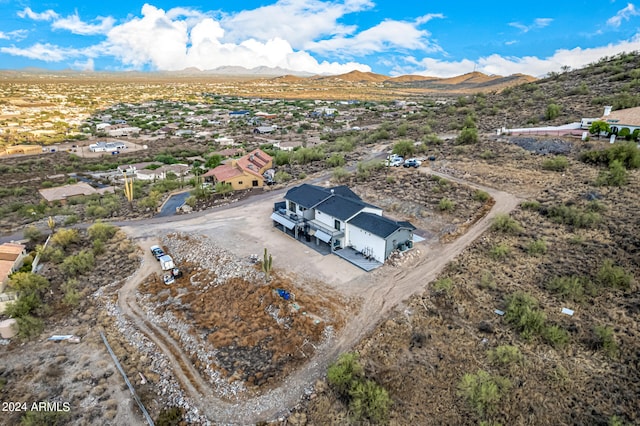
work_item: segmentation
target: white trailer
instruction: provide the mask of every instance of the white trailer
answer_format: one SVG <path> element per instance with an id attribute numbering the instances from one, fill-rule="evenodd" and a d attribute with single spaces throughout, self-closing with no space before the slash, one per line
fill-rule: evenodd
<path id="1" fill-rule="evenodd" d="M 163 271 L 169 270 L 173 270 L 175 266 L 172 258 L 168 255 L 164 255 L 159 258 L 159 260 L 161 267 Z"/>

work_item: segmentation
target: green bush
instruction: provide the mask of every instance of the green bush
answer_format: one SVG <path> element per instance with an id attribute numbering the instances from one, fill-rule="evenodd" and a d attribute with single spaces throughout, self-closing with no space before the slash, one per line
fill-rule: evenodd
<path id="1" fill-rule="evenodd" d="M 338 167 L 343 166 L 346 162 L 344 156 L 340 154 L 336 153 L 337 154 L 334 154 L 326 160 L 327 165 L 330 167 Z"/>
<path id="2" fill-rule="evenodd" d="M 68 306 L 73 307 L 77 306 L 80 300 L 80 294 L 77 290 L 78 286 L 78 281 L 74 278 L 68 280 L 62 285 L 62 289 L 64 293 L 63 299 L 63 303 Z"/>
<path id="3" fill-rule="evenodd" d="M 585 212 L 574 206 L 560 205 L 551 207 L 548 211 L 549 217 L 555 222 L 572 226 L 576 228 L 589 228 L 594 226 L 600 222 L 601 218 L 599 214 L 595 212 Z"/>
<path id="4" fill-rule="evenodd" d="M 540 202 L 539 202 L 535 200 L 531 200 L 529 201 L 523 201 L 520 205 L 522 209 L 528 210 L 539 211 L 539 210 L 541 206 Z"/>
<path id="5" fill-rule="evenodd" d="M 640 168 L 640 150 L 635 142 L 624 142 L 620 143 L 616 143 L 607 149 L 588 151 L 580 155 L 581 161 L 598 165 L 604 165 L 608 166 L 614 161 L 618 161 L 627 169 L 635 169 Z"/>
<path id="6" fill-rule="evenodd" d="M 337 182 L 339 183 L 343 183 L 349 180 L 350 174 L 345 168 L 339 167 L 335 169 L 334 169 L 332 173 L 332 179 Z"/>
<path id="7" fill-rule="evenodd" d="M 62 250 L 66 250 L 70 245 L 79 242 L 79 235 L 77 229 L 59 229 L 51 238 L 50 242 L 54 245 L 59 246 Z"/>
<path id="8" fill-rule="evenodd" d="M 506 378 L 499 376 L 493 376 L 483 370 L 479 370 L 474 374 L 468 373 L 464 375 L 458 386 L 458 392 L 460 396 L 464 397 L 467 401 L 476 411 L 481 416 L 494 411 L 498 403 L 511 387 L 510 381 Z"/>
<path id="9" fill-rule="evenodd" d="M 95 259 L 94 255 L 91 251 L 83 250 L 78 253 L 78 254 L 70 256 L 64 259 L 60 267 L 63 272 L 68 276 L 73 277 L 79 274 L 84 274 L 90 271 L 94 268 L 95 264 Z"/>
<path id="10" fill-rule="evenodd" d="M 575 276 L 564 276 L 562 277 L 555 277 L 547 282 L 546 287 L 549 290 L 560 295 L 563 299 L 578 302 L 582 302 L 585 300 L 585 296 L 590 295 L 595 295 L 595 288 L 590 280 L 586 278 Z"/>
<path id="11" fill-rule="evenodd" d="M 456 139 L 455 143 L 458 145 L 463 145 L 476 144 L 479 140 L 478 132 L 476 128 L 470 127 L 464 127 Z"/>
<path id="12" fill-rule="evenodd" d="M 548 120 L 552 120 L 556 118 L 560 115 L 561 107 L 558 105 L 553 103 L 548 105 L 546 110 L 545 113 L 545 119 Z"/>
<path id="13" fill-rule="evenodd" d="M 615 160 L 609 164 L 608 170 L 605 171 L 601 171 L 596 181 L 596 185 L 605 186 L 616 186 L 618 187 L 626 185 L 628 181 L 628 173 L 620 161 Z"/>
<path id="14" fill-rule="evenodd" d="M 448 198 L 445 197 L 440 200 L 438 205 L 438 209 L 441 211 L 452 212 L 455 208 L 455 202 L 454 202 Z"/>
<path id="15" fill-rule="evenodd" d="M 483 203 L 489 200 L 490 199 L 490 195 L 486 192 L 481 190 L 476 190 L 473 195 L 473 199 L 476 201 L 483 202 Z"/>
<path id="16" fill-rule="evenodd" d="M 359 361 L 359 355 L 354 352 L 341 354 L 337 361 L 330 366 L 327 373 L 327 378 L 330 385 L 335 388 L 338 393 L 344 396 L 348 394 L 354 383 L 360 380 L 364 377 L 364 369 Z"/>
<path id="17" fill-rule="evenodd" d="M 516 328 L 516 329 L 526 341 L 534 336 L 541 334 L 544 328 L 544 324 L 546 320 L 544 313 L 538 310 L 538 304 L 536 299 L 526 293 L 517 292 L 508 296 L 506 300 L 507 304 L 505 315 L 505 320 Z"/>
<path id="18" fill-rule="evenodd" d="M 63 411 L 26 411 L 20 420 L 20 426 L 61 426 L 69 424 L 70 413 Z"/>
<path id="19" fill-rule="evenodd" d="M 286 171 L 280 170 L 279 171 L 275 173 L 274 178 L 275 182 L 280 183 L 285 183 L 291 180 L 292 176 L 288 173 Z"/>
<path id="20" fill-rule="evenodd" d="M 375 423 L 382 423 L 386 421 L 392 402 L 386 390 L 375 382 L 371 380 L 356 382 L 349 391 L 350 400 L 349 407 L 355 421 L 359 422 L 366 418 Z"/>
<path id="21" fill-rule="evenodd" d="M 567 158 L 563 156 L 558 156 L 546 160 L 542 162 L 542 167 L 544 170 L 557 171 L 559 172 L 564 171 L 568 168 L 569 164 Z"/>
<path id="22" fill-rule="evenodd" d="M 97 221 L 88 228 L 87 232 L 91 240 L 100 240 L 104 242 L 108 241 L 114 236 L 118 229 L 116 226 Z"/>
<path id="23" fill-rule="evenodd" d="M 434 282 L 433 287 L 434 290 L 439 293 L 445 293 L 449 294 L 451 291 L 453 287 L 453 282 L 451 278 L 440 278 Z"/>
<path id="24" fill-rule="evenodd" d="M 547 252 L 547 247 L 546 242 L 542 239 L 538 239 L 529 243 L 527 247 L 527 253 L 532 256 L 537 257 L 541 256 Z"/>
<path id="25" fill-rule="evenodd" d="M 612 260 L 606 259 L 597 274 L 596 279 L 599 284 L 605 287 L 617 289 L 623 289 L 625 290 L 630 288 L 632 280 L 632 275 L 628 273 L 621 267 L 614 264 Z"/>
<path id="26" fill-rule="evenodd" d="M 566 346 L 569 341 L 569 334 L 567 331 L 556 325 L 550 325 L 552 326 L 547 326 L 543 329 L 542 333 L 544 340 L 555 348 L 560 349 Z"/>
<path id="27" fill-rule="evenodd" d="M 489 351 L 488 356 L 491 363 L 505 365 L 519 363 L 523 361 L 523 356 L 518 347 L 509 345 L 501 345 Z"/>
<path id="28" fill-rule="evenodd" d="M 490 271 L 485 271 L 480 278 L 479 287 L 483 289 L 494 289 L 496 288 L 496 284 L 495 280 L 493 276 Z"/>
<path id="29" fill-rule="evenodd" d="M 507 258 L 509 256 L 510 252 L 510 247 L 507 245 L 503 243 L 493 246 L 490 252 L 490 256 L 495 260 L 503 260 Z"/>
<path id="30" fill-rule="evenodd" d="M 613 329 L 611 327 L 603 326 L 596 326 L 594 329 L 594 337 L 595 335 L 594 344 L 595 348 L 603 350 L 607 356 L 611 358 L 615 358 L 619 353 L 619 349 L 618 345 L 615 340 Z"/>
<path id="31" fill-rule="evenodd" d="M 523 230 L 522 226 L 514 219 L 507 214 L 499 214 L 494 217 L 491 228 L 496 231 L 508 234 L 517 234 L 522 232 Z"/>

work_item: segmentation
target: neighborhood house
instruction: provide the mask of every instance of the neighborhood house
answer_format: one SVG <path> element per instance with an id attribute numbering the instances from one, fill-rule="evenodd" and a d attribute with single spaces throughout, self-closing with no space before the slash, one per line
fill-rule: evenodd
<path id="1" fill-rule="evenodd" d="M 98 143 L 89 145 L 89 150 L 92 152 L 112 152 L 121 150 L 126 148 L 126 144 L 119 142 L 96 142 Z"/>
<path id="2" fill-rule="evenodd" d="M 24 259 L 26 256 L 26 246 L 16 243 L 5 243 L 0 246 L 0 293 L 3 292 L 9 280 L 10 275 L 18 270 L 23 264 Z"/>
<path id="3" fill-rule="evenodd" d="M 328 188 L 307 184 L 303 184 L 289 190 L 284 197 L 285 201 L 276 203 L 271 218 L 275 226 L 298 239 L 302 238 L 308 242 L 313 241 L 317 245 L 325 245 L 331 251 L 351 261 L 353 256 L 347 256 L 346 252 L 359 255 L 368 260 L 376 262 L 380 267 L 394 250 L 404 250 L 412 247 L 415 227 L 409 222 L 392 220 L 381 215 L 383 209 L 365 202 L 346 186 L 339 186 Z M 362 266 L 355 261 L 355 265 Z"/>
<path id="4" fill-rule="evenodd" d="M 230 184 L 233 190 L 239 190 L 257 187 L 263 187 L 265 182 L 265 173 L 272 168 L 272 158 L 261 149 L 256 149 L 237 159 L 232 159 L 229 163 L 220 165 L 209 171 L 203 175 L 205 181 L 215 184 L 220 182 Z"/>

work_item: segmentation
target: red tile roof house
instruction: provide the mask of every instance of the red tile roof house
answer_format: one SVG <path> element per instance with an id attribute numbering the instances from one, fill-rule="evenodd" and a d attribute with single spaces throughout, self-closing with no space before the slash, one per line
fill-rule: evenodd
<path id="1" fill-rule="evenodd" d="M 214 183 L 222 182 L 231 184 L 233 190 L 240 190 L 264 186 L 264 173 L 271 168 L 273 163 L 271 157 L 263 151 L 259 149 L 255 149 L 241 158 L 231 160 L 230 163 L 220 165 L 204 174 L 203 177 L 206 181 Z"/>

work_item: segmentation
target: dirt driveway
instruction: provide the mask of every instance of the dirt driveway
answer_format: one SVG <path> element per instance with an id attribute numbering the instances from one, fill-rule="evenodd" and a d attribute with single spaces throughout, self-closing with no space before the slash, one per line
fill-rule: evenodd
<path id="1" fill-rule="evenodd" d="M 262 253 L 265 247 L 272 253 L 275 267 L 300 276 L 312 277 L 332 286 L 347 297 L 360 297 L 363 302 L 359 311 L 354 314 L 340 334 L 319 349 L 312 360 L 294 374 L 284 379 L 279 387 L 259 396 L 232 403 L 223 401 L 201 390 L 205 383 L 193 370 L 185 371 L 184 357 L 167 347 L 173 343 L 165 334 L 148 326 L 131 296 L 145 273 L 138 273 L 120 292 L 120 304 L 126 313 L 158 346 L 163 352 L 167 352 L 180 382 L 188 375 L 195 375 L 193 384 L 183 386 L 195 405 L 210 421 L 229 424 L 246 424 L 275 419 L 286 414 L 303 396 L 306 390 L 325 373 L 328 366 L 339 354 L 350 349 L 393 309 L 413 294 L 423 291 L 437 276 L 441 270 L 489 227 L 493 217 L 500 213 L 508 213 L 518 205 L 518 198 L 507 193 L 469 183 L 444 174 L 438 175 L 484 190 L 494 198 L 495 204 L 489 213 L 453 242 L 445 244 L 435 241 L 425 241 L 414 246 L 413 254 L 401 267 L 385 266 L 368 274 L 334 255 L 322 256 L 274 228 L 270 219 L 273 203 L 282 199 L 282 194 L 277 193 L 239 206 L 177 221 L 160 223 L 156 221 L 140 222 L 122 228 L 132 237 L 139 240 L 144 250 L 148 252 L 147 244 L 160 236 L 175 232 L 206 236 L 212 243 L 220 246 L 241 257 Z"/>

